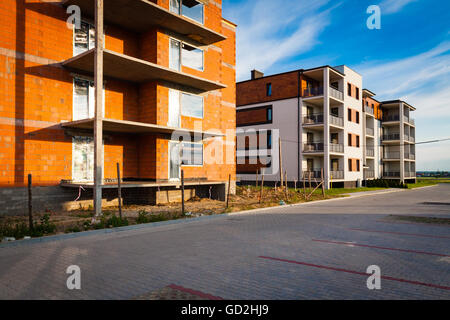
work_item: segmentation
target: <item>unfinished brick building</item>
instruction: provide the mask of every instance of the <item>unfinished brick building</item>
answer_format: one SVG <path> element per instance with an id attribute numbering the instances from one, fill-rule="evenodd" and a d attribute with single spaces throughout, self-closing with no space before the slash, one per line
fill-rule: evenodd
<path id="1" fill-rule="evenodd" d="M 1 30 L 0 36 L 0 204 L 4 210 L 0 214 L 21 213 L 26 205 L 27 174 L 32 174 L 34 190 L 34 207 L 40 209 L 77 207 L 93 203 L 98 213 L 102 205 L 117 202 L 117 163 L 119 163 L 125 203 L 159 203 L 179 198 L 180 170 L 183 169 L 186 182 L 186 196 L 209 193 L 223 200 L 229 177 L 235 186 L 235 163 L 205 163 L 203 152 L 210 142 L 222 139 L 224 153 L 231 152 L 229 158 L 234 159 L 235 101 L 235 35 L 236 25 L 222 18 L 221 0 L 63 0 L 5 0 L 0 3 Z M 68 19 L 80 8 L 81 23 L 76 19 Z M 174 138 L 174 133 L 185 136 L 183 142 Z"/>

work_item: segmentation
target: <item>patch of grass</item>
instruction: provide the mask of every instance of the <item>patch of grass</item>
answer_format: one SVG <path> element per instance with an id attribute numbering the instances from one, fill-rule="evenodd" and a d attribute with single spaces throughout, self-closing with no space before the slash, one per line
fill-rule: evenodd
<path id="1" fill-rule="evenodd" d="M 389 219 L 390 218 L 394 220 L 406 221 L 418 223 L 437 224 L 441 224 L 450 225 L 450 218 L 427 217 L 418 216 L 414 216 L 394 215 L 389 215 Z"/>

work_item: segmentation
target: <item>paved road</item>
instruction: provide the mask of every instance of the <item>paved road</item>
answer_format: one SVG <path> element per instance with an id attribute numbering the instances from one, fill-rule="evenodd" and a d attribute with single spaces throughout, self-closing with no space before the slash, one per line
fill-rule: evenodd
<path id="1" fill-rule="evenodd" d="M 450 299 L 450 226 L 398 223 L 386 220 L 387 214 L 413 214 L 437 216 L 450 216 L 450 205 L 441 204 L 450 201 L 450 183 L 436 187 L 313 203 L 292 207 L 280 207 L 258 212 L 219 217 L 197 221 L 41 243 L 0 248 L 0 298 L 5 299 L 127 299 L 156 292 L 171 285 L 176 288 L 186 288 L 223 299 Z M 378 265 L 382 271 L 381 290 L 367 290 L 365 269 L 370 265 Z M 67 290 L 65 268 L 74 264 L 81 268 L 81 290 Z"/>

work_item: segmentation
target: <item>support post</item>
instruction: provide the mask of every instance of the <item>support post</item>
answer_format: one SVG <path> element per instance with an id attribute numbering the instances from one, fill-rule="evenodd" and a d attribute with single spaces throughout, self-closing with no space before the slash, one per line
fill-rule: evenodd
<path id="1" fill-rule="evenodd" d="M 258 186 L 258 170 L 256 170 L 256 174 L 255 185 L 256 189 Z"/>
<path id="2" fill-rule="evenodd" d="M 304 174 L 303 179 L 303 188 L 305 200 L 306 200 L 306 178 Z"/>
<path id="3" fill-rule="evenodd" d="M 28 174 L 28 208 L 29 224 L 29 228 L 31 232 L 33 229 L 32 209 L 32 174 Z"/>
<path id="4" fill-rule="evenodd" d="M 121 220 L 122 218 L 122 205 L 121 188 L 121 183 L 120 166 L 118 162 L 117 164 L 117 171 L 118 189 L 118 198 L 119 216 Z"/>
<path id="5" fill-rule="evenodd" d="M 311 181 L 312 183 L 311 179 L 312 181 L 311 172 L 310 170 L 309 172 L 309 192 L 311 192 L 312 186 Z"/>
<path id="6" fill-rule="evenodd" d="M 95 0 L 95 32 L 96 40 L 94 64 L 95 105 L 94 130 L 94 188 L 93 193 L 94 199 L 94 209 L 96 218 L 102 214 L 102 187 L 104 158 L 103 155 L 103 139 L 102 135 L 103 127 L 103 54 L 104 47 L 103 30 L 103 0 Z"/>
<path id="7" fill-rule="evenodd" d="M 181 191 L 182 207 L 182 214 L 184 217 L 185 213 L 185 208 L 184 191 L 184 170 L 181 170 Z"/>
<path id="8" fill-rule="evenodd" d="M 229 174 L 228 185 L 227 195 L 226 202 L 226 208 L 228 208 L 229 204 L 230 189 L 231 185 L 231 174 Z"/>
<path id="9" fill-rule="evenodd" d="M 279 137 L 279 161 L 280 179 L 280 187 L 284 186 L 283 185 L 283 174 L 282 157 L 282 150 L 281 137 Z"/>

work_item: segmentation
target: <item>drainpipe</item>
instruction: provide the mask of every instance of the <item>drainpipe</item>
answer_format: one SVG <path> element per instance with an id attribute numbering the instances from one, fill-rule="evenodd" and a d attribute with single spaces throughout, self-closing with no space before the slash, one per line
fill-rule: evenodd
<path id="1" fill-rule="evenodd" d="M 301 128 L 300 124 L 301 118 L 301 105 L 300 101 L 301 93 L 301 78 L 302 70 L 298 70 L 298 94 L 297 98 L 298 102 L 298 118 L 297 122 L 298 140 L 298 149 L 297 170 L 298 176 L 297 180 L 300 181 L 301 179 Z"/>

